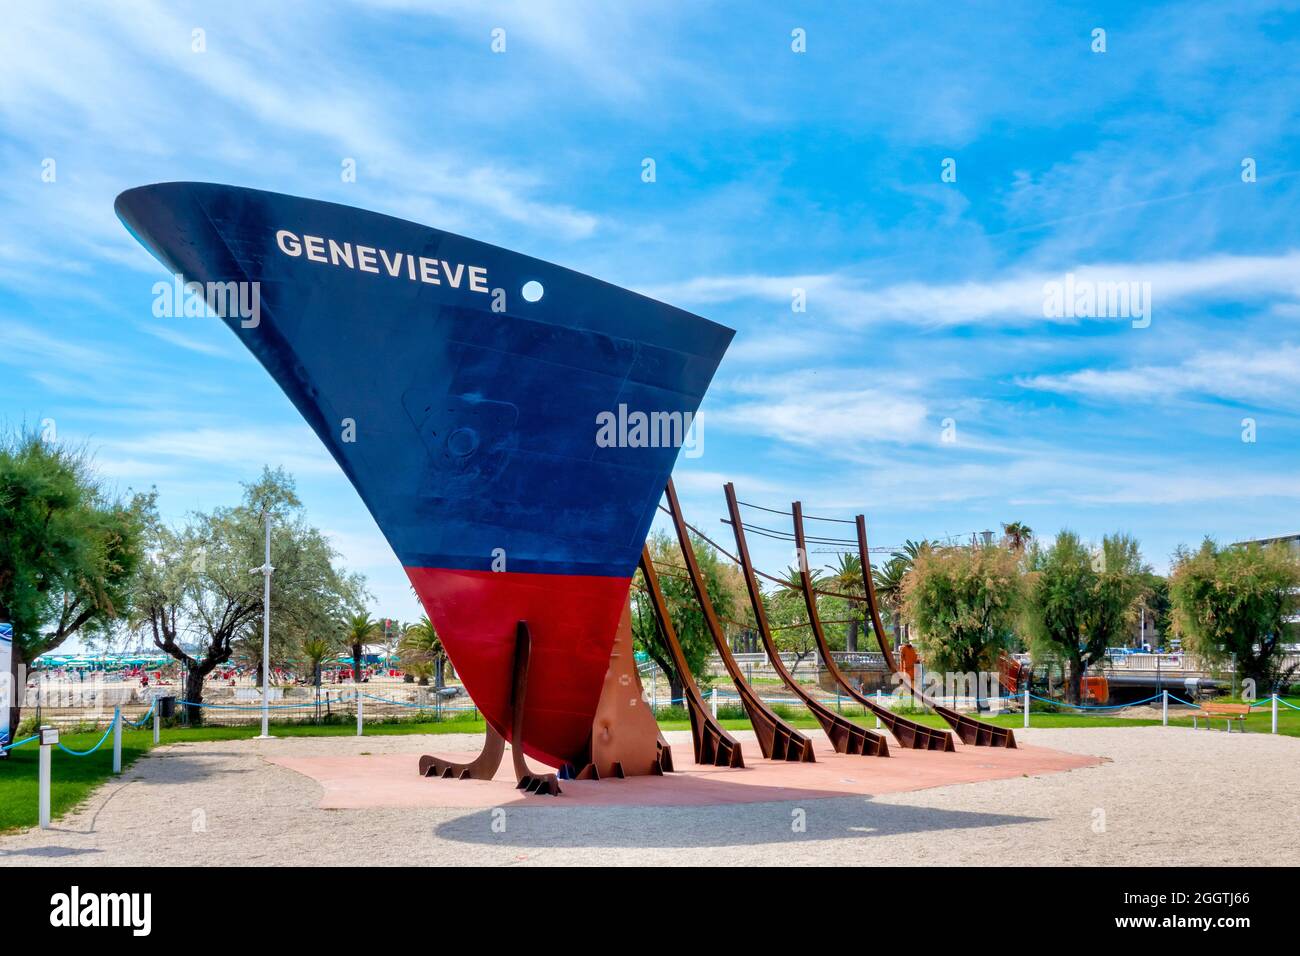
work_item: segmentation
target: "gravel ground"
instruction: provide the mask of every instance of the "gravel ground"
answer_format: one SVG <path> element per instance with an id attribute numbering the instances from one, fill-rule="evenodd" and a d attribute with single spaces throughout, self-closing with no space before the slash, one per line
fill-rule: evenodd
<path id="1" fill-rule="evenodd" d="M 321 810 L 322 788 L 310 778 L 266 762 L 264 753 L 303 755 L 444 752 L 476 746 L 472 736 L 321 738 L 179 744 L 158 748 L 45 833 L 36 829 L 0 837 L 0 865 L 477 864 L 933 864 L 946 865 L 1075 864 L 1232 865 L 1293 863 L 1300 840 L 1300 738 L 1138 726 L 1125 728 L 1016 730 L 1024 742 L 1110 758 L 1108 764 L 1080 770 L 886 795 L 708 807 Z M 689 735 L 668 736 L 689 754 Z"/>

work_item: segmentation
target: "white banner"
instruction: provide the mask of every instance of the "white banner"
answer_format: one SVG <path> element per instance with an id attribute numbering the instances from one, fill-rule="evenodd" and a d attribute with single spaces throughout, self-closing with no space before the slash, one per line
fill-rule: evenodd
<path id="1" fill-rule="evenodd" d="M 8 623 L 0 623 L 0 743 L 6 744 L 10 742 L 9 716 L 14 690 L 10 673 L 13 636 L 12 625 Z"/>

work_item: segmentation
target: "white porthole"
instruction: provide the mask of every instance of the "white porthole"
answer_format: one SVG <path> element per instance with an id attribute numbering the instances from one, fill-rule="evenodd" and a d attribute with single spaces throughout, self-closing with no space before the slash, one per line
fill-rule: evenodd
<path id="1" fill-rule="evenodd" d="M 537 302 L 543 297 L 544 289 L 541 283 L 535 280 L 530 280 L 523 285 L 521 292 L 524 299 L 529 302 Z"/>

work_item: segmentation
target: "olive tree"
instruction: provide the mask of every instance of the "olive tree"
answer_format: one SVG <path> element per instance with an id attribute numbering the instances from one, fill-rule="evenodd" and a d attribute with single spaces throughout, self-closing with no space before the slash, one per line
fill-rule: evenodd
<path id="1" fill-rule="evenodd" d="M 27 665 L 74 636 L 89 637 L 105 632 L 130 609 L 130 585 L 140 560 L 143 517 L 152 499 L 143 494 L 124 501 L 105 492 L 83 453 L 23 430 L 0 439 L 0 622 L 12 624 L 13 642 L 10 673 L 0 678 L 11 682 L 10 727 L 18 727 Z"/>
<path id="2" fill-rule="evenodd" d="M 997 651 L 1011 643 L 1014 625 L 1022 608 L 1024 591 L 1018 555 L 1008 548 L 992 545 L 968 547 L 933 547 L 917 554 L 902 584 L 902 608 L 916 630 L 919 646 L 929 669 L 964 675 L 980 672 L 993 666 Z"/>
<path id="3" fill-rule="evenodd" d="M 1195 553 L 1179 552 L 1168 586 L 1175 627 L 1192 653 L 1209 662 L 1222 664 L 1234 655 L 1239 673 L 1262 689 L 1275 689 L 1291 679 L 1296 667 L 1282 667 L 1282 644 L 1286 621 L 1300 609 L 1300 558 L 1281 544 L 1220 547 L 1207 539 Z"/>
<path id="4" fill-rule="evenodd" d="M 202 704 L 205 678 L 216 668 L 230 661 L 240 641 L 261 640 L 263 578 L 250 570 L 263 564 L 265 520 L 272 519 L 271 562 L 274 568 L 271 593 L 273 643 L 284 643 L 286 634 L 294 635 L 290 642 L 301 648 L 303 634 L 314 629 L 323 636 L 345 608 L 357 605 L 365 596 L 364 579 L 336 568 L 337 555 L 325 536 L 307 523 L 291 477 L 281 470 L 265 469 L 258 480 L 244 485 L 243 499 L 238 505 L 195 514 L 181 527 L 168 527 L 152 509 L 146 523 L 147 560 L 142 562 L 135 584 L 135 623 L 157 647 L 180 662 L 185 671 L 184 698 L 190 705 Z M 202 722 L 202 708 L 192 705 L 191 721 Z"/>
<path id="5" fill-rule="evenodd" d="M 1067 699 L 1074 704 L 1081 701 L 1082 678 L 1087 669 L 1103 659 L 1107 647 L 1122 642 L 1129 629 L 1136 604 L 1142 594 L 1150 569 L 1143 565 L 1138 544 L 1131 536 L 1120 534 L 1106 536 L 1098 548 L 1090 548 L 1071 531 L 1061 531 L 1046 550 L 1034 544 L 1025 559 L 1031 573 L 1025 620 L 1034 657 L 1059 657 L 1069 665 Z"/>
<path id="6" fill-rule="evenodd" d="M 675 631 L 691 674 L 700 686 L 707 686 L 710 681 L 707 665 L 714 650 L 713 642 L 685 566 L 685 561 L 677 542 L 664 533 L 658 531 L 649 538 L 647 544 Z M 736 576 L 729 574 L 717 550 L 692 532 L 690 539 L 709 596 L 719 617 L 725 620 L 743 614 Z M 672 700 L 681 701 L 684 696 L 684 683 L 674 667 L 661 639 L 653 609 L 643 590 L 634 590 L 632 623 L 635 649 L 649 655 L 668 678 Z M 637 571 L 636 582 L 644 588 L 643 576 Z"/>

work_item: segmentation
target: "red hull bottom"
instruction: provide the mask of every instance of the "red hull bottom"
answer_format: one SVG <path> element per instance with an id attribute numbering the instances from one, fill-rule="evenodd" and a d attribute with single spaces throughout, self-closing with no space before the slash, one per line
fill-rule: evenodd
<path id="1" fill-rule="evenodd" d="M 620 618 L 630 587 L 630 578 L 497 572 L 408 567 L 407 573 L 467 691 L 490 724 L 508 740 L 511 728 L 510 695 L 516 622 L 526 620 L 533 640 L 526 697 L 524 753 L 555 768 L 580 759 L 587 745 Z"/>

